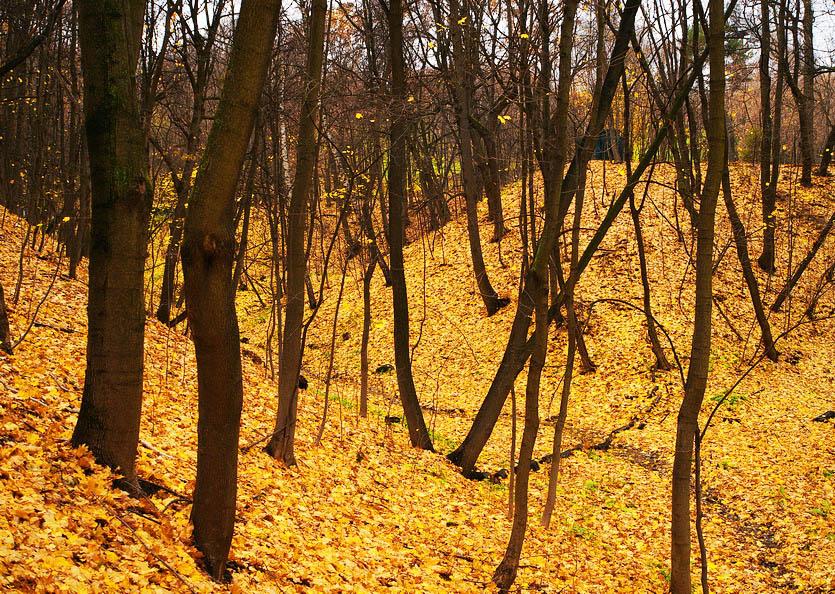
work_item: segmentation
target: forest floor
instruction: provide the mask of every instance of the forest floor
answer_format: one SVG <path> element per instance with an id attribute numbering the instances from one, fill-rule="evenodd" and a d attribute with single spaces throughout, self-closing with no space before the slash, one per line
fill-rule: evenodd
<path id="1" fill-rule="evenodd" d="M 145 390 L 138 473 L 165 488 L 141 502 L 111 488 L 112 475 L 94 463 L 89 453 L 69 446 L 83 387 L 86 332 L 86 269 L 71 281 L 51 239 L 43 250 L 24 250 L 19 300 L 13 301 L 26 225 L 0 210 L 0 277 L 10 310 L 13 340 L 29 330 L 13 356 L 0 357 L 0 589 L 29 592 L 131 591 L 262 592 L 327 591 L 479 592 L 487 590 L 509 534 L 507 480 L 465 480 L 442 455 L 411 449 L 403 424 L 386 425 L 385 415 L 400 415 L 394 373 L 372 374 L 369 418 L 358 418 L 359 347 L 362 323 L 361 272 L 352 259 L 339 315 L 327 422 L 321 446 L 313 445 L 325 402 L 325 385 L 339 276 L 333 268 L 325 301 L 310 331 L 303 372 L 311 383 L 300 399 L 296 468 L 286 469 L 254 446 L 240 455 L 238 512 L 228 584 L 214 584 L 197 565 L 188 522 L 196 459 L 197 388 L 193 349 L 186 336 L 149 318 L 146 329 Z M 580 447 L 562 462 L 554 519 L 548 530 L 538 525 L 547 482 L 547 466 L 532 475 L 529 529 L 516 585 L 521 592 L 665 592 L 669 560 L 670 486 L 676 415 L 683 391 L 679 371 L 655 372 L 641 313 L 606 298 L 641 304 L 641 284 L 632 222 L 623 212 L 576 291 L 595 372 L 575 375 L 563 448 Z M 760 362 L 720 406 L 702 444 L 705 534 L 710 581 L 713 592 L 834 592 L 835 582 L 835 421 L 815 422 L 811 419 L 835 407 L 835 305 L 830 291 L 818 304 L 819 321 L 802 324 L 779 341 L 780 363 Z M 517 221 L 520 184 L 505 188 L 505 214 L 513 231 L 499 243 L 484 244 L 492 284 L 512 305 L 486 318 L 473 278 L 463 216 L 406 249 L 415 378 L 437 451 L 447 453 L 460 442 L 492 379 L 505 344 L 517 296 L 521 250 Z M 758 332 L 720 199 L 717 239 L 712 364 L 702 423 L 730 387 L 759 357 Z M 672 190 L 653 184 L 642 213 L 655 315 L 669 334 L 686 371 L 694 297 L 690 237 L 680 243 L 673 228 Z M 244 404 L 241 445 L 253 444 L 273 429 L 277 384 L 262 364 L 268 311 L 250 289 L 238 294 L 244 352 Z M 779 236 L 777 275 L 758 274 L 768 305 L 834 205 L 835 181 L 818 179 L 812 191 L 798 188 L 788 167 L 781 187 L 781 226 L 791 214 L 796 233 Z M 550 453 L 566 346 L 565 329 L 553 329 L 541 398 L 542 423 L 535 456 Z M 392 362 L 391 294 L 378 274 L 374 280 L 370 370 Z M 583 228 L 593 230 L 623 178 L 622 165 L 593 164 Z M 770 318 L 776 336 L 803 320 L 804 305 L 834 253 L 830 239 L 796 290 L 794 301 Z M 760 235 L 755 170 L 735 165 L 732 175 L 736 201 L 758 256 Z M 512 420 L 510 400 L 478 465 L 489 473 L 508 466 Z M 617 434 L 606 451 L 591 447 L 634 419 L 632 427 Z M 523 372 L 517 383 L 519 433 L 522 423 Z M 694 580 L 700 566 L 694 537 Z"/>

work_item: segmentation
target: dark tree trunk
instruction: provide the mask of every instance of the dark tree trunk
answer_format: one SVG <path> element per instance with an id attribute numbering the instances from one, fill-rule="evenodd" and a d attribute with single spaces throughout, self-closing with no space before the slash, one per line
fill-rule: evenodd
<path id="1" fill-rule="evenodd" d="M 203 555 L 210 575 L 218 581 L 223 575 L 233 534 L 236 504 L 238 442 L 242 401 L 242 378 L 239 330 L 234 300 L 235 289 L 232 283 L 235 240 L 234 216 L 235 193 L 254 123 L 258 103 L 269 65 L 279 8 L 279 0 L 243 0 L 236 27 L 223 89 L 206 147 L 196 178 L 186 217 L 182 250 L 185 297 L 194 340 L 197 365 L 199 402 L 197 472 L 192 514 L 195 544 Z"/>
<path id="2" fill-rule="evenodd" d="M 712 285 L 715 211 L 725 166 L 726 131 L 725 120 L 724 7 L 722 0 L 709 0 L 709 32 L 707 43 L 709 53 L 710 75 L 707 133 L 708 143 L 708 166 L 701 199 L 697 240 L 695 317 L 690 359 L 684 397 L 678 414 L 672 484 L 671 594 L 691 594 L 690 557 L 690 511 L 691 467 L 694 445 L 698 428 L 698 419 L 708 379 L 711 339 Z"/>
<path id="3" fill-rule="evenodd" d="M 307 261 L 305 248 L 306 222 L 317 157 L 317 126 L 319 122 L 318 104 L 322 73 L 327 5 L 326 0 L 314 0 L 311 7 L 307 52 L 306 83 L 307 90 L 302 107 L 301 121 L 297 144 L 297 165 L 290 199 L 287 229 L 286 261 L 286 295 L 285 322 L 279 370 L 278 410 L 274 432 L 266 449 L 270 455 L 290 466 L 295 465 L 294 444 L 297 413 L 299 378 L 303 354 L 302 331 L 304 312 L 304 298 L 307 270 Z"/>
<path id="4" fill-rule="evenodd" d="M 190 163 L 185 169 L 178 185 L 177 199 L 172 219 L 169 225 L 169 239 L 165 255 L 160 295 L 160 299 L 155 316 L 161 322 L 166 324 L 170 321 L 171 311 L 175 301 L 175 292 L 176 270 L 179 257 L 183 231 L 183 223 L 185 216 L 189 191 L 191 187 L 191 174 L 194 168 Z"/>
<path id="5" fill-rule="evenodd" d="M 635 232 L 641 276 L 642 290 L 642 301 L 647 327 L 647 332 L 653 354 L 655 358 L 655 368 L 664 371 L 671 369 L 671 365 L 667 359 L 665 352 L 660 342 L 651 306 L 651 293 L 648 275 L 646 253 L 640 219 L 641 208 L 637 207 L 633 193 L 629 197 L 631 215 Z"/>
<path id="6" fill-rule="evenodd" d="M 828 176 L 828 168 L 832 158 L 832 153 L 835 148 L 835 124 L 831 128 L 826 140 L 819 167 L 817 174 L 820 176 Z"/>
<path id="7" fill-rule="evenodd" d="M 760 327 L 765 352 L 769 359 L 776 362 L 779 355 L 775 347 L 769 323 L 765 313 L 757 280 L 751 264 L 747 242 L 747 238 L 744 226 L 739 216 L 733 201 L 727 157 L 723 172 L 722 181 L 723 198 L 731 225 L 738 257 L 745 281 L 750 294 L 757 321 Z"/>
<path id="8" fill-rule="evenodd" d="M 801 185 L 811 188 L 812 182 L 812 173 L 814 161 L 814 107 L 815 103 L 814 90 L 815 66 L 813 43 L 813 24 L 814 18 L 812 0 L 803 0 L 803 40 L 801 64 L 802 90 L 803 102 L 799 105 L 800 125 L 800 141 L 802 162 Z"/>
<path id="9" fill-rule="evenodd" d="M 406 185 L 407 156 L 406 151 L 407 123 L 405 119 L 405 112 L 407 104 L 403 36 L 403 11 L 402 0 L 391 0 L 388 12 L 391 70 L 392 74 L 392 107 L 390 134 L 390 153 L 388 174 L 389 190 L 389 235 L 394 317 L 394 346 L 396 371 L 399 390 L 412 446 L 433 451 L 432 443 L 421 410 L 413 378 L 409 345 L 409 316 L 403 252 L 407 206 Z"/>
<path id="10" fill-rule="evenodd" d="M 455 80 L 450 82 L 454 92 L 457 119 L 467 219 L 467 229 L 473 268 L 479 293 L 485 305 L 488 317 L 493 315 L 510 301 L 500 298 L 490 282 L 483 257 L 480 235 L 477 204 L 481 193 L 481 186 L 477 181 L 472 148 L 473 136 L 470 123 L 472 94 L 471 85 L 471 65 L 468 57 L 470 48 L 465 45 L 465 34 L 462 29 L 467 27 L 467 16 L 460 18 L 457 0 L 451 0 L 450 5 L 450 26 L 452 30 L 452 38 L 454 61 L 453 76 Z"/>
<path id="11" fill-rule="evenodd" d="M 503 207 L 501 195 L 502 179 L 499 164 L 495 125 L 491 120 L 486 126 L 471 115 L 470 121 L 473 129 L 480 138 L 484 148 L 485 169 L 484 181 L 488 207 L 489 218 L 493 224 L 493 236 L 490 241 L 499 241 L 508 231 L 504 221 Z M 494 115 L 491 110 L 489 116 Z"/>
<path id="12" fill-rule="evenodd" d="M 237 252 L 232 281 L 234 289 L 236 293 L 240 285 L 240 280 L 244 272 L 246 252 L 248 243 L 251 210 L 254 190 L 255 174 L 257 167 L 255 159 L 251 159 L 242 201 L 243 217 L 240 235 L 240 240 Z M 253 150 L 257 149 L 259 134 L 257 128 L 254 134 Z"/>
<path id="13" fill-rule="evenodd" d="M 490 436 L 512 386 L 516 378 L 523 368 L 533 349 L 533 341 L 527 339 L 531 316 L 521 316 L 517 311 L 499 368 L 496 374 L 467 435 L 459 447 L 448 455 L 449 459 L 461 468 L 465 476 L 471 473 L 482 450 Z M 587 162 L 609 110 L 624 66 L 624 60 L 632 34 L 635 15 L 640 4 L 639 0 L 632 0 L 625 6 L 615 45 L 612 50 L 606 78 L 594 116 L 587 128 L 578 155 L 582 155 L 583 163 Z M 560 197 L 558 219 L 564 217 L 578 185 L 579 160 L 576 156 L 565 175 L 564 187 Z M 578 275 L 582 272 L 590 257 L 584 252 L 578 266 Z M 561 304 L 552 305 L 549 314 L 549 320 L 554 318 Z M 672 106 L 678 109 L 684 99 L 681 92 Z M 643 168 L 637 168 L 636 173 L 641 174 L 652 155 L 645 157 Z M 656 151 L 659 141 L 652 144 Z M 687 87 L 693 86 L 690 80 Z"/>
<path id="14" fill-rule="evenodd" d="M 91 189 L 90 170 L 86 136 L 84 134 L 81 143 L 81 151 L 79 169 L 79 205 L 77 225 L 68 249 L 69 253 L 69 268 L 68 273 L 69 277 L 75 279 L 77 275 L 77 267 L 84 256 L 89 254 L 91 215 Z"/>
<path id="15" fill-rule="evenodd" d="M 811 248 L 804 258 L 797 267 L 794 273 L 781 290 L 770 309 L 775 312 L 779 310 L 819 250 L 835 223 L 835 211 L 833 213 L 820 231 Z"/>
<path id="16" fill-rule="evenodd" d="M 144 331 L 144 265 L 152 192 L 147 173 L 146 153 L 137 100 L 135 74 L 145 7 L 143 0 L 101 1 L 81 0 L 78 4 L 82 69 L 84 76 L 84 112 L 91 176 L 92 203 L 91 246 L 89 276 L 87 363 L 81 408 L 72 438 L 73 445 L 87 445 L 99 462 L 117 470 L 123 476 L 122 485 L 134 492 L 140 491 L 135 474 L 135 459 L 138 442 L 142 397 Z"/>
<path id="17" fill-rule="evenodd" d="M 778 13 L 777 24 L 777 44 L 778 64 L 773 107 L 769 102 L 770 109 L 760 109 L 771 114 L 763 122 L 763 136 L 762 151 L 769 153 L 770 170 L 766 169 L 765 165 L 761 165 L 762 215 L 764 224 L 763 247 L 758 262 L 759 267 L 770 274 L 775 271 L 776 245 L 776 214 L 777 192 L 781 160 L 782 103 L 786 72 L 786 40 L 785 25 L 786 15 L 785 2 L 781 2 Z M 768 140 L 770 145 L 766 147 L 765 121 L 770 121 L 771 130 Z M 768 16 L 767 2 L 763 7 L 763 17 Z M 763 36 L 767 33 L 767 22 L 764 17 Z M 761 77 L 763 67 L 761 57 Z M 761 95 L 765 92 L 761 85 Z M 768 79 L 770 89 L 770 75 Z"/>
<path id="18" fill-rule="evenodd" d="M 368 355 L 368 348 L 371 324 L 371 294 L 370 289 L 377 260 L 372 256 L 370 263 L 367 266 L 363 275 L 363 320 L 361 344 L 360 359 L 361 386 L 360 397 L 360 417 L 364 418 L 367 417 L 368 385 L 368 370 L 369 366 Z"/>
<path id="19" fill-rule="evenodd" d="M 8 315 L 2 285 L 0 285 L 0 350 L 1 350 L 10 355 L 13 353 L 12 348 Z"/>
<path id="20" fill-rule="evenodd" d="M 758 260 L 759 267 L 769 272 L 774 272 L 774 241 L 773 230 L 769 225 L 769 220 L 773 219 L 772 214 L 776 204 L 776 188 L 772 189 L 770 185 L 772 165 L 773 123 L 773 116 L 771 106 L 771 76 L 770 67 L 771 37 L 771 26 L 769 0 L 761 0 L 761 45 L 759 65 L 759 74 L 761 113 L 760 181 L 760 185 L 762 201 L 762 219 L 765 224 L 765 232 L 762 252 Z"/>

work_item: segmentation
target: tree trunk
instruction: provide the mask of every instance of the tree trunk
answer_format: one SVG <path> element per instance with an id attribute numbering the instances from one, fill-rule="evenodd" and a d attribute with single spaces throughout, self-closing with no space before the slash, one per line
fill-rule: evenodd
<path id="1" fill-rule="evenodd" d="M 176 269 L 179 257 L 183 231 L 183 223 L 185 216 L 188 197 L 191 186 L 191 176 L 193 169 L 193 163 L 189 162 L 184 170 L 177 186 L 177 199 L 171 221 L 169 225 L 169 239 L 166 250 L 163 268 L 163 273 L 160 292 L 160 299 L 155 316 L 161 323 L 168 324 L 170 320 L 171 310 L 175 300 Z"/>
<path id="2" fill-rule="evenodd" d="M 448 455 L 449 459 L 461 468 L 465 477 L 472 472 L 477 460 L 493 429 L 516 377 L 522 370 L 533 349 L 533 341 L 527 339 L 531 316 L 521 316 L 517 310 L 500 365 L 469 432 L 459 447 Z M 615 45 L 612 50 L 606 78 L 594 116 L 588 126 L 578 153 L 586 164 L 609 110 L 624 66 L 624 59 L 631 38 L 635 15 L 640 5 L 640 0 L 632 0 L 625 6 Z M 566 173 L 559 202 L 558 218 L 562 218 L 567 212 L 577 186 L 581 160 L 575 157 Z M 579 263 L 578 274 L 582 272 L 590 257 L 585 252 Z M 680 108 L 684 93 L 680 93 L 672 107 Z M 549 311 L 549 319 L 553 318 L 560 304 Z M 640 174 L 645 168 L 643 169 L 635 170 Z M 692 86 L 692 79 L 687 86 Z"/>
<path id="3" fill-rule="evenodd" d="M 377 260 L 372 256 L 371 260 L 366 269 L 363 276 L 363 321 L 360 356 L 361 389 L 360 394 L 360 417 L 367 418 L 368 384 L 368 369 L 369 365 L 368 356 L 368 349 L 371 321 L 371 298 L 370 287 Z"/>
<path id="4" fill-rule="evenodd" d="M 710 68 L 710 75 L 707 131 L 708 145 L 708 166 L 701 199 L 697 240 L 695 321 L 691 347 L 691 355 L 684 395 L 678 417 L 672 485 L 671 594 L 691 594 L 690 557 L 690 510 L 691 462 L 698 425 L 698 419 L 708 379 L 711 340 L 712 284 L 715 210 L 725 165 L 726 130 L 725 121 L 724 7 L 722 0 L 709 0 L 709 34 L 707 38 Z"/>
<path id="5" fill-rule="evenodd" d="M 642 290 L 642 301 L 647 327 L 647 333 L 650 341 L 651 349 L 655 358 L 655 368 L 664 371 L 671 370 L 671 365 L 667 359 L 659 338 L 651 307 L 651 296 L 645 247 L 640 220 L 640 209 L 635 205 L 634 192 L 629 198 L 631 215 L 635 232 L 641 276 Z"/>
<path id="6" fill-rule="evenodd" d="M 736 246 L 738 258 L 743 272 L 743 276 L 750 294 L 756 318 L 761 330 L 761 334 L 765 351 L 769 359 L 776 362 L 779 354 L 776 350 L 769 323 L 764 310 L 757 280 L 752 268 L 747 243 L 745 228 L 739 216 L 733 201 L 728 163 L 726 158 L 726 163 L 723 171 L 722 186 L 724 202 L 728 213 Z"/>
<path id="7" fill-rule="evenodd" d="M 454 61 L 453 76 L 455 80 L 451 83 L 453 87 L 459 135 L 459 141 L 466 208 L 468 237 L 476 282 L 481 298 L 485 305 L 488 317 L 493 315 L 510 301 L 500 298 L 490 282 L 483 257 L 480 235 L 477 203 L 480 196 L 480 185 L 477 181 L 472 148 L 473 136 L 470 123 L 471 111 L 471 76 L 468 72 L 471 68 L 468 49 L 465 45 L 463 28 L 467 27 L 466 18 L 460 19 L 457 0 L 451 0 L 450 5 L 450 27 L 452 31 L 453 57 Z"/>
<path id="8" fill-rule="evenodd" d="M 779 310 L 819 250 L 835 223 L 835 212 L 834 212 L 820 231 L 811 248 L 804 258 L 798 266 L 792 276 L 781 290 L 770 309 L 775 312 Z"/>
<path id="9" fill-rule="evenodd" d="M 7 310 L 2 285 L 0 285 L 0 350 L 1 350 L 10 355 L 13 353 L 11 341 L 10 330 Z"/>
<path id="10" fill-rule="evenodd" d="M 317 126 L 320 122 L 318 105 L 322 73 L 327 5 L 326 0 L 313 0 L 311 8 L 307 53 L 306 80 L 307 91 L 304 95 L 300 127 L 297 144 L 297 165 L 291 193 L 287 228 L 286 261 L 286 295 L 285 322 L 279 369 L 278 409 L 274 432 L 266 450 L 272 456 L 290 466 L 295 465 L 294 445 L 298 398 L 298 386 L 302 360 L 302 329 L 304 313 L 304 299 L 307 264 L 305 245 L 306 221 L 317 156 Z"/>
<path id="11" fill-rule="evenodd" d="M 772 224 L 773 220 L 773 213 L 776 203 L 776 188 L 770 188 L 772 165 L 773 125 L 773 116 L 771 106 L 771 75 L 770 71 L 771 31 L 769 0 L 761 0 L 761 45 L 759 65 L 760 98 L 761 106 L 760 186 L 762 201 L 762 219 L 765 226 L 763 245 L 763 250 L 758 260 L 758 265 L 767 272 L 774 272 L 774 232 Z"/>
<path id="12" fill-rule="evenodd" d="M 84 256 L 89 254 L 91 210 L 91 189 L 90 170 L 86 136 L 84 134 L 81 143 L 81 151 L 79 169 L 79 207 L 77 223 L 69 249 L 69 265 L 68 276 L 74 280 L 77 276 L 77 267 Z"/>
<path id="13" fill-rule="evenodd" d="M 770 145 L 767 149 L 764 141 L 762 149 L 770 151 L 770 170 L 764 182 L 762 196 L 764 232 L 762 253 L 758 259 L 759 267 L 770 274 L 775 272 L 776 244 L 776 212 L 777 190 L 781 160 L 781 149 L 782 107 L 784 84 L 786 74 L 786 37 L 785 28 L 786 12 L 785 1 L 781 1 L 777 21 L 777 51 L 778 57 L 777 78 L 775 89 L 774 103 L 769 111 L 773 114 L 772 127 L 770 139 Z"/>
<path id="14" fill-rule="evenodd" d="M 78 4 L 82 68 L 84 76 L 84 112 L 91 176 L 92 203 L 91 246 L 89 276 L 87 363 L 81 408 L 72 438 L 73 446 L 86 445 L 99 462 L 117 470 L 122 476 L 121 484 L 133 492 L 139 491 L 135 473 L 135 459 L 138 442 L 142 397 L 144 326 L 144 265 L 152 192 L 147 172 L 146 154 L 136 93 L 135 75 L 145 8 L 144 0 L 102 1 L 81 0 Z"/>
<path id="15" fill-rule="evenodd" d="M 817 174 L 820 176 L 828 176 L 828 167 L 831 161 L 833 149 L 835 151 L 835 124 L 831 128 L 826 140 L 819 167 Z"/>
<path id="16" fill-rule="evenodd" d="M 814 160 L 814 109 L 815 103 L 814 90 L 815 64 L 813 42 L 813 24 L 814 18 L 812 0 L 803 0 L 803 41 L 801 67 L 803 104 L 799 107 L 801 112 L 800 125 L 800 141 L 802 162 L 801 185 L 811 188 L 812 182 L 812 172 Z"/>
<path id="17" fill-rule="evenodd" d="M 237 293 L 244 270 L 250 223 L 251 210 L 254 191 L 255 173 L 257 168 L 257 164 L 254 158 L 251 159 L 243 196 L 242 201 L 243 217 L 240 235 L 240 240 L 237 252 L 232 281 L 234 289 Z M 253 151 L 257 149 L 259 134 L 257 128 L 254 135 Z"/>
<path id="18" fill-rule="evenodd" d="M 235 193 L 254 123 L 258 102 L 268 70 L 280 4 L 278 0 L 243 0 L 237 23 L 223 88 L 204 154 L 197 174 L 185 221 L 182 254 L 186 303 L 192 330 L 197 364 L 199 401 L 197 473 L 192 512 L 195 545 L 203 554 L 210 575 L 218 581 L 223 575 L 233 534 L 236 503 L 238 442 L 242 401 L 242 379 L 239 330 L 234 300 L 235 290 L 232 284 L 235 240 L 234 217 Z"/>
<path id="19" fill-rule="evenodd" d="M 391 0 L 388 12 L 391 69 L 392 75 L 392 107 L 390 134 L 390 151 L 388 177 L 389 187 L 389 235 L 394 317 L 394 345 L 396 370 L 399 390 L 412 446 L 432 451 L 433 447 L 421 410 L 413 378 L 409 345 L 409 316 L 403 252 L 407 206 L 406 185 L 407 162 L 406 148 L 407 126 L 405 112 L 407 103 L 403 35 L 403 11 L 402 0 Z"/>
<path id="20" fill-rule="evenodd" d="M 503 206 L 501 196 L 502 177 L 499 168 L 499 160 L 496 139 L 495 123 L 491 121 L 484 125 L 471 115 L 470 123 L 472 128 L 477 134 L 483 144 L 484 149 L 485 167 L 484 185 L 487 198 L 489 218 L 493 224 L 493 236 L 490 241 L 499 241 L 508 231 L 504 221 Z M 493 115 L 492 110 L 489 115 Z"/>

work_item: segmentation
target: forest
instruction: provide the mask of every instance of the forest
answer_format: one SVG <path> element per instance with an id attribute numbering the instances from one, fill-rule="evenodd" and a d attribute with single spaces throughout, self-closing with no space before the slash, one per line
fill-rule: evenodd
<path id="1" fill-rule="evenodd" d="M 835 4 L 825 0 L 6 0 L 0 8 L 0 590 L 15 592 L 311 592 L 832 593 L 835 587 L 835 182 L 829 171 L 835 143 Z"/>

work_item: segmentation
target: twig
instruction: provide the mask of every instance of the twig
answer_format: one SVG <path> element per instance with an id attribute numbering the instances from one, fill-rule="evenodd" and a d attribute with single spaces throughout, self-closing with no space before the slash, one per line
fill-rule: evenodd
<path id="1" fill-rule="evenodd" d="M 53 372 L 50 371 L 46 373 L 55 381 L 55 382 L 58 388 L 65 392 L 70 392 L 71 390 L 60 382 L 60 381 Z"/>
<path id="2" fill-rule="evenodd" d="M 175 457 L 157 448 L 144 439 L 140 439 L 139 441 L 141 445 L 157 453 L 166 458 L 171 459 L 175 459 Z"/>
<path id="3" fill-rule="evenodd" d="M 40 309 L 49 296 L 54 285 L 61 267 L 63 252 L 60 252 L 56 267 L 49 286 L 36 308 L 29 325 L 20 337 L 12 346 L 12 350 L 16 349 L 23 341 L 31 330 L 34 324 Z"/>
<path id="4" fill-rule="evenodd" d="M 169 502 L 163 509 L 161 513 L 165 513 L 171 505 L 180 502 L 193 503 L 193 500 L 189 498 L 185 497 L 176 497 L 176 498 Z"/>
<path id="5" fill-rule="evenodd" d="M 137 534 L 133 527 L 128 523 L 105 502 L 101 501 L 102 506 L 107 510 L 126 527 L 130 530 L 136 540 L 142 545 L 145 550 L 180 580 L 192 594 L 197 594 L 197 592 L 191 584 L 166 561 L 153 551 Z"/>

